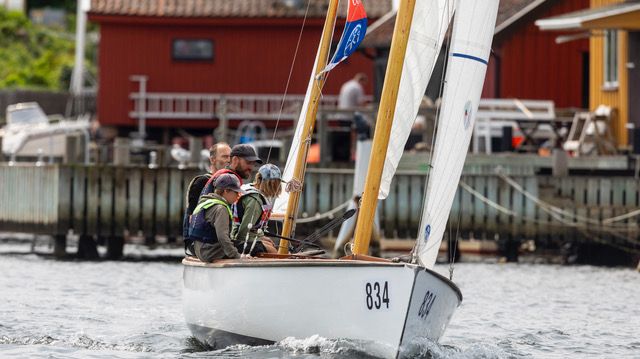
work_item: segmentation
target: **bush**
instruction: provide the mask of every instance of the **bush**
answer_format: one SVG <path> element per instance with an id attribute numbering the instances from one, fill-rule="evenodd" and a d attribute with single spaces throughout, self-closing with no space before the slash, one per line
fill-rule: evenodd
<path id="1" fill-rule="evenodd" d="M 69 85 L 69 69 L 73 68 L 74 58 L 74 34 L 54 31 L 42 26 L 32 24 L 21 12 L 9 11 L 0 6 L 0 88 L 34 88 L 54 90 L 67 90 Z M 88 63 L 87 68 L 94 69 L 93 65 Z"/>

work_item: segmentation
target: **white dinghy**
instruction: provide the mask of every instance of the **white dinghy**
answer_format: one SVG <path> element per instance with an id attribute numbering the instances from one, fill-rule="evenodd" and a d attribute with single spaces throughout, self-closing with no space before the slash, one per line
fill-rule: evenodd
<path id="1" fill-rule="evenodd" d="M 384 259 L 367 256 L 372 224 L 378 197 L 384 197 L 384 184 L 381 190 L 382 173 L 392 176 L 396 165 L 386 163 L 390 150 L 398 158 L 408 135 L 401 139 L 408 126 L 395 123 L 412 123 L 417 113 L 419 101 L 425 89 L 454 8 L 454 1 L 402 0 L 397 15 L 390 55 L 373 141 L 373 147 L 355 233 L 354 254 L 337 260 L 287 254 L 287 241 L 281 240 L 280 254 L 251 259 L 220 260 L 213 263 L 203 263 L 194 258 L 184 258 L 184 311 L 187 324 L 197 339 L 217 349 L 236 343 L 256 345 L 277 342 L 289 337 L 304 338 L 316 335 L 329 339 L 346 339 L 361 346 L 362 351 L 380 357 L 393 358 L 411 355 L 413 344 L 428 339 L 436 341 L 442 336 L 455 310 L 462 301 L 462 294 L 455 284 L 432 270 L 444 229 L 467 150 L 486 69 L 499 0 L 458 0 L 447 66 L 448 70 L 437 136 L 435 153 L 431 165 L 434 170 L 429 178 L 423 220 L 411 263 L 397 263 Z M 285 179 L 302 182 L 304 178 L 304 163 L 311 133 L 325 75 L 321 72 L 327 60 L 328 46 L 335 21 L 337 0 L 331 0 L 321 42 L 296 136 L 284 174 Z M 291 237 L 297 211 L 299 192 L 292 192 L 275 203 L 287 203 L 282 236 Z M 393 140 L 389 140 L 393 128 Z"/>

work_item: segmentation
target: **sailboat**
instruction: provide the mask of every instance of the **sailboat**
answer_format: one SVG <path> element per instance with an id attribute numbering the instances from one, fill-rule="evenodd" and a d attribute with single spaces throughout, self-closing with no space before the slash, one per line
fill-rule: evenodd
<path id="1" fill-rule="evenodd" d="M 204 263 L 190 257 L 184 258 L 184 314 L 189 328 L 198 340 L 216 348 L 237 344 L 261 345 L 277 342 L 289 337 L 304 338 L 316 335 L 330 339 L 345 339 L 359 344 L 364 352 L 379 357 L 392 358 L 408 356 L 414 344 L 426 339 L 437 340 L 442 336 L 455 310 L 462 301 L 462 295 L 455 283 L 432 270 L 459 179 L 470 139 L 475 113 L 483 84 L 499 0 L 468 0 L 446 1 L 402 0 L 398 9 L 391 49 L 374 135 L 372 151 L 356 226 L 353 254 L 339 259 L 326 259 L 288 254 L 286 244 L 280 247 L 280 254 L 249 260 L 233 259 Z M 428 180 L 423 220 L 411 263 L 404 263 L 368 256 L 368 243 L 378 197 L 385 197 L 380 185 L 385 167 L 389 149 L 393 152 L 398 140 L 388 141 L 395 122 L 414 121 L 418 106 L 404 100 L 423 96 L 422 81 L 429 78 L 433 67 L 425 55 L 438 51 L 455 6 L 455 14 L 443 98 L 431 174 Z M 331 0 L 302 116 L 297 133 L 298 142 L 289 157 L 296 159 L 293 170 L 287 166 L 290 181 L 303 179 L 305 153 L 313 126 L 323 76 L 319 76 L 327 59 L 328 45 L 336 17 L 337 0 Z M 291 192 L 287 201 L 283 236 L 289 236 L 295 220 L 298 192 Z M 402 137 L 404 132 L 400 128 L 394 137 Z"/>

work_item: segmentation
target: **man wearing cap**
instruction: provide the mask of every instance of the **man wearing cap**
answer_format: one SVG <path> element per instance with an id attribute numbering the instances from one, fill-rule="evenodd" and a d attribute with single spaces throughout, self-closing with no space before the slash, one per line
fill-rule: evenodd
<path id="1" fill-rule="evenodd" d="M 200 196 L 213 191 L 215 179 L 222 174 L 227 173 L 234 174 L 239 179 L 241 184 L 242 184 L 243 179 L 249 179 L 256 163 L 261 165 L 263 162 L 257 155 L 253 147 L 246 144 L 237 144 L 231 150 L 231 160 L 227 168 L 221 169 L 214 173 L 205 186 Z"/>
<path id="2" fill-rule="evenodd" d="M 230 236 L 233 214 L 230 206 L 237 201 L 240 195 L 244 193 L 240 186 L 240 182 L 234 174 L 225 173 L 218 176 L 214 183 L 215 189 L 213 193 L 203 195 L 200 200 L 191 217 L 188 234 L 190 239 L 194 241 L 194 248 L 195 254 L 201 261 L 211 262 L 217 259 L 234 258 L 239 258 L 240 254 L 236 248 Z"/>
<path id="3" fill-rule="evenodd" d="M 206 184 L 211 177 L 213 173 L 225 168 L 229 165 L 231 157 L 230 155 L 231 147 L 226 143 L 220 142 L 211 146 L 209 150 L 209 158 L 210 162 L 209 173 L 198 175 L 192 179 L 188 186 L 186 201 L 186 207 L 183 219 L 183 237 L 186 238 L 188 234 L 189 219 L 197 205 L 201 194 Z"/>

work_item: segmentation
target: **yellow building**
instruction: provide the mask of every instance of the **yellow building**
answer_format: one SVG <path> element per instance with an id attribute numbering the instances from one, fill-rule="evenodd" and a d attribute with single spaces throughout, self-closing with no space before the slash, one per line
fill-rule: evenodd
<path id="1" fill-rule="evenodd" d="M 583 10 L 536 21 L 536 25 L 542 30 L 577 31 L 577 35 L 560 37 L 558 42 L 586 36 L 590 37 L 590 76 L 589 104 L 592 111 L 601 104 L 617 109 L 618 117 L 612 122 L 612 132 L 619 147 L 626 147 L 629 142 L 628 135 L 629 129 L 636 128 L 636 134 L 640 129 L 640 1 L 606 0 L 591 0 L 590 8 Z M 636 147 L 640 147 L 639 142 Z"/>

